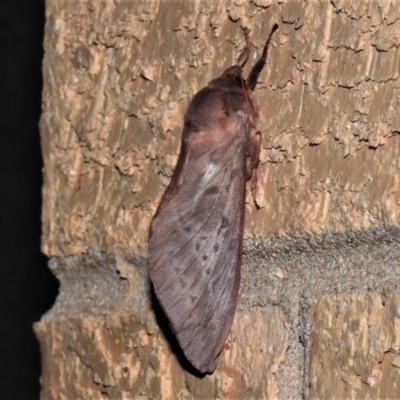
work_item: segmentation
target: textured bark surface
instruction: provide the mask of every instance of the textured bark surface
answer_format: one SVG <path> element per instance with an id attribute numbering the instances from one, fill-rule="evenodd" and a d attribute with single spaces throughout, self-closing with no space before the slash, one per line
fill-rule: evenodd
<path id="1" fill-rule="evenodd" d="M 252 307 L 237 313 L 233 329 L 220 357 L 218 369 L 214 374 L 200 377 L 187 362 L 168 328 L 165 318 L 157 307 L 149 299 L 149 284 L 145 270 L 145 260 L 138 259 L 126 261 L 120 258 L 112 260 L 104 252 L 90 252 L 84 256 L 72 256 L 53 260 L 50 266 L 63 283 L 68 282 L 61 290 L 57 303 L 48 316 L 34 326 L 41 345 L 43 361 L 42 397 L 46 399 L 85 399 L 100 398 L 123 399 L 152 398 L 273 398 L 280 392 L 275 375 L 285 358 L 289 338 L 286 315 L 278 306 Z M 295 371 L 290 367 L 286 379 Z M 119 280 L 121 290 L 114 290 Z M 97 264 L 102 266 L 101 270 L 92 267 Z M 87 286 L 85 299 L 80 298 L 85 291 Z M 165 328 L 162 333 L 159 326 Z"/>
<path id="2" fill-rule="evenodd" d="M 61 282 L 60 294 L 54 307 L 35 327 L 43 352 L 43 398 L 166 398 L 394 398 L 398 393 L 399 374 L 400 300 L 394 293 L 399 292 L 400 248 L 399 233 L 400 209 L 400 18 L 400 3 L 351 1 L 293 2 L 265 0 L 199 1 L 48 1 L 46 13 L 43 107 L 41 125 L 45 183 L 43 191 L 43 251 L 52 259 L 49 265 Z M 256 204 L 248 192 L 242 281 L 237 316 L 215 373 L 201 379 L 188 367 L 152 297 L 146 269 L 148 226 L 177 161 L 183 114 L 192 95 L 234 62 L 244 44 L 242 27 L 250 27 L 256 51 L 260 51 L 274 21 L 280 25 L 270 50 L 269 60 L 255 94 L 260 103 L 261 159 Z"/>
<path id="3" fill-rule="evenodd" d="M 339 399 L 394 399 L 399 397 L 400 383 L 400 295 L 381 296 L 375 293 L 366 295 L 356 294 L 345 296 L 334 296 L 320 300 L 311 308 L 313 322 L 310 373 L 311 399 L 332 398 L 332 387 L 335 388 L 335 397 Z"/>
<path id="4" fill-rule="evenodd" d="M 91 247 L 104 248 L 120 247 L 145 254 L 149 223 L 176 163 L 183 116 L 190 97 L 235 60 L 244 43 L 241 26 L 251 27 L 254 44 L 260 49 L 274 21 L 281 25 L 270 53 L 270 59 L 256 94 L 261 106 L 262 148 L 258 199 L 259 211 L 249 199 L 246 235 L 295 235 L 359 229 L 399 223 L 400 211 L 399 151 L 400 113 L 399 52 L 400 6 L 353 1 L 274 4 L 266 8 L 260 2 L 230 1 L 115 1 L 90 2 L 48 1 L 44 70 L 45 89 L 43 98 L 44 108 L 41 124 L 45 170 L 43 221 L 43 250 L 51 256 L 79 253 Z"/>

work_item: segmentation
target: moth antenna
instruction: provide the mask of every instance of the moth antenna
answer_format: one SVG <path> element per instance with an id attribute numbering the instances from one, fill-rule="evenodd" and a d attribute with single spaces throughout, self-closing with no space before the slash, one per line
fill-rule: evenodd
<path id="1" fill-rule="evenodd" d="M 263 68 L 266 63 L 267 59 L 267 55 L 270 42 L 271 39 L 273 34 L 278 28 L 278 24 L 275 23 L 272 28 L 271 32 L 265 44 L 262 55 L 261 56 L 250 72 L 248 77 L 246 81 L 247 85 L 248 88 L 253 91 L 254 90 L 257 83 L 258 77 Z M 243 52 L 241 55 L 242 56 Z"/>
<path id="2" fill-rule="evenodd" d="M 241 53 L 238 58 L 237 64 L 241 69 L 245 65 L 249 57 L 250 52 L 252 45 L 252 43 L 250 37 L 250 29 L 246 28 L 245 27 L 244 32 L 246 43 L 245 47 Z"/>

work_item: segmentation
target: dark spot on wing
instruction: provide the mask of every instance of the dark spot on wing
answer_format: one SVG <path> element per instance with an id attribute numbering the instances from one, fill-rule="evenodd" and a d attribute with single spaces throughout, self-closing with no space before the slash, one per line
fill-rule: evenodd
<path id="1" fill-rule="evenodd" d="M 203 235 L 203 237 L 202 235 L 200 239 L 203 241 L 207 239 L 207 236 Z"/>
<path id="2" fill-rule="evenodd" d="M 196 300 L 196 296 L 192 295 L 191 294 L 189 298 L 191 303 L 191 304 L 195 304 L 194 303 Z"/>
<path id="3" fill-rule="evenodd" d="M 224 229 L 228 227 L 229 225 L 229 218 L 228 218 L 224 216 L 222 218 L 221 225 L 221 229 Z"/>
<path id="4" fill-rule="evenodd" d="M 214 185 L 209 187 L 204 191 L 204 195 L 213 195 L 218 193 L 218 186 Z"/>
<path id="5" fill-rule="evenodd" d="M 213 250 L 216 254 L 219 250 L 219 245 L 217 242 L 215 245 L 214 243 Z"/>
<path id="6" fill-rule="evenodd" d="M 203 255 L 202 258 L 205 262 L 208 258 L 208 256 L 207 255 Z"/>
<path id="7" fill-rule="evenodd" d="M 218 292 L 218 288 L 220 287 L 220 282 L 221 276 L 218 277 L 218 278 L 213 281 L 212 286 L 212 293 L 214 293 Z"/>
<path id="8" fill-rule="evenodd" d="M 207 268 L 205 271 L 206 276 L 207 275 L 210 275 L 211 271 L 211 268 Z"/>
<path id="9" fill-rule="evenodd" d="M 187 232 L 191 232 L 191 227 L 189 226 L 187 226 L 183 229 Z"/>

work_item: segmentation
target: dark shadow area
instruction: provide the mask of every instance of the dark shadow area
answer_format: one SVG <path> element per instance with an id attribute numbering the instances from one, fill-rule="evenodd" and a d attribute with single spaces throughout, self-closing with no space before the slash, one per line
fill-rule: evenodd
<path id="1" fill-rule="evenodd" d="M 190 373 L 198 378 L 204 378 L 206 374 L 201 373 L 188 361 L 183 352 L 170 326 L 168 319 L 165 314 L 155 294 L 153 286 L 151 284 L 151 298 L 152 306 L 155 312 L 157 322 L 165 337 L 169 343 L 171 350 L 176 356 L 181 366 L 185 369 Z"/>
<path id="2" fill-rule="evenodd" d="M 42 161 L 38 126 L 41 108 L 42 73 L 41 68 L 43 53 L 42 47 L 44 28 L 44 0 L 5 0 L 0 3 L 0 188 L 0 295 L 1 313 L 0 336 L 0 395 L 1 399 L 39 399 L 41 370 L 39 344 L 34 335 L 32 326 L 53 304 L 58 291 L 58 283 L 47 267 L 47 258 L 40 252 L 41 211 Z"/>

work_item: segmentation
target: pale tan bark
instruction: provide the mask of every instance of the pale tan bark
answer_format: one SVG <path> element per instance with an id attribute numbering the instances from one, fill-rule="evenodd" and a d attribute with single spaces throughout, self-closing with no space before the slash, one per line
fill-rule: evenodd
<path id="1" fill-rule="evenodd" d="M 45 183 L 43 194 L 43 251 L 52 258 L 51 267 L 61 282 L 60 295 L 53 309 L 35 327 L 43 352 L 43 399 L 108 398 L 322 398 L 396 398 L 400 379 L 399 347 L 400 321 L 397 317 L 400 259 L 399 233 L 400 209 L 400 85 L 399 81 L 400 5 L 388 2 L 340 1 L 324 2 L 226 1 L 91 1 L 47 0 L 45 45 L 43 107 L 41 125 Z M 191 96 L 236 59 L 243 45 L 243 27 L 250 27 L 257 51 L 262 47 L 274 21 L 280 24 L 256 93 L 260 105 L 262 146 L 256 206 L 248 192 L 243 273 L 239 306 L 230 338 L 214 374 L 200 380 L 181 365 L 166 341 L 153 310 L 146 270 L 146 247 L 149 224 L 177 160 L 183 114 Z"/>

